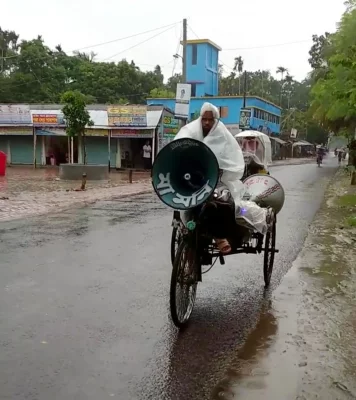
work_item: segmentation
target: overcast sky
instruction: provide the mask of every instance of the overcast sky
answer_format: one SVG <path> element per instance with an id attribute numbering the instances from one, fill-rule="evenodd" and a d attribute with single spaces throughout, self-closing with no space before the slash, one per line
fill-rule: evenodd
<path id="1" fill-rule="evenodd" d="M 96 51 L 98 60 L 108 60 L 117 61 L 125 57 L 128 61 L 133 60 L 143 70 L 153 69 L 155 64 L 160 64 L 167 80 L 172 74 L 174 63 L 173 54 L 177 51 L 182 29 L 181 19 L 188 18 L 188 39 L 208 38 L 224 49 L 220 54 L 220 61 L 224 66 L 226 73 L 231 71 L 234 57 L 242 55 L 247 70 L 268 69 L 274 74 L 277 66 L 283 66 L 289 69 L 291 75 L 301 81 L 309 71 L 308 54 L 311 44 L 311 35 L 334 31 L 344 9 L 343 0 L 250 0 L 246 1 L 228 0 L 218 2 L 195 0 L 166 1 L 160 0 L 99 0 L 1 0 L 0 26 L 4 29 L 15 30 L 22 39 L 31 39 L 40 34 L 51 48 L 60 43 L 66 52 L 87 47 L 86 51 Z M 171 24 L 172 26 L 124 40 L 115 40 L 125 37 Z M 173 71 L 181 72 L 180 58 Z M 90 47 L 107 41 L 114 41 L 113 43 Z"/>

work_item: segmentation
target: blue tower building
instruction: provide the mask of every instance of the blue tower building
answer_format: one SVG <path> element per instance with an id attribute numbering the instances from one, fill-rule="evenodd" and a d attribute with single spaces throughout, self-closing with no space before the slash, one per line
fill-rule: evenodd
<path id="1" fill-rule="evenodd" d="M 187 82 L 191 84 L 191 97 L 197 97 L 218 96 L 218 55 L 221 48 L 210 40 L 206 39 L 201 40 L 191 40 L 187 41 L 187 61 L 186 59 L 187 66 L 186 70 Z"/>
<path id="2" fill-rule="evenodd" d="M 189 112 L 189 119 L 192 119 L 197 112 L 199 112 L 204 102 L 209 102 L 215 105 L 220 111 L 220 117 L 222 121 L 233 134 L 235 134 L 240 131 L 239 126 L 241 109 L 244 108 L 244 101 L 243 96 L 219 96 L 219 55 L 220 47 L 208 39 L 202 39 L 198 40 L 188 40 L 186 52 L 186 77 L 187 83 L 191 84 L 191 96 Z M 257 96 L 250 95 L 246 97 L 245 108 L 251 110 L 250 129 L 262 131 L 273 137 L 280 135 L 281 109 L 278 105 Z M 175 98 L 147 98 L 147 105 L 153 105 L 162 106 L 173 111 L 175 108 Z"/>

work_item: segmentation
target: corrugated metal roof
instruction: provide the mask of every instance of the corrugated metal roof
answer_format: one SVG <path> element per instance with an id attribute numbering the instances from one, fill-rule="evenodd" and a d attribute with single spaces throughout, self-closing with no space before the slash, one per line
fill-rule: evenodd
<path id="1" fill-rule="evenodd" d="M 293 142 L 293 147 L 296 146 L 315 146 L 310 143 L 305 141 L 299 141 L 294 143 Z"/>
<path id="2" fill-rule="evenodd" d="M 99 128 L 108 129 L 108 120 L 107 111 L 108 105 L 88 105 L 87 109 L 94 124 L 93 128 Z M 31 115 L 36 114 L 43 114 L 44 112 L 47 114 L 53 114 L 57 115 L 62 114 L 62 109 L 63 105 L 57 104 L 29 104 Z M 134 130 L 141 129 L 155 129 L 157 126 L 162 116 L 163 111 L 164 107 L 160 107 L 160 109 L 156 109 L 152 110 L 148 108 L 147 111 L 147 126 L 139 128 L 134 127 L 130 128 Z M 23 126 L 23 124 L 7 124 L 3 126 Z M 129 127 L 124 129 L 130 129 Z M 122 129 L 123 127 L 119 127 Z"/>
<path id="3" fill-rule="evenodd" d="M 286 144 L 287 142 L 279 138 L 270 136 L 270 139 L 274 140 L 278 143 L 282 144 Z"/>
<path id="4" fill-rule="evenodd" d="M 90 128 L 96 128 L 98 127 L 107 128 L 108 124 L 108 118 L 107 111 L 105 110 L 88 110 L 90 115 L 90 117 L 94 123 L 94 126 Z"/>
<path id="5" fill-rule="evenodd" d="M 157 126 L 161 118 L 163 110 L 155 110 L 153 111 L 147 111 L 147 128 L 145 129 L 155 129 Z"/>

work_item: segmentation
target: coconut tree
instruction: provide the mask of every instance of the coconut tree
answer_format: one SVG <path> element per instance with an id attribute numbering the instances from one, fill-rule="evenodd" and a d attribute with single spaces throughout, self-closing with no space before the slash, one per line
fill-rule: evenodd
<path id="1" fill-rule="evenodd" d="M 276 71 L 276 74 L 281 74 L 281 81 L 282 83 L 284 79 L 284 75 L 287 74 L 288 74 L 288 69 L 282 66 L 279 66 Z"/>
<path id="2" fill-rule="evenodd" d="M 241 56 L 237 56 L 239 57 L 235 57 L 234 62 L 234 66 L 233 70 L 236 74 L 237 71 L 239 75 L 239 96 L 241 93 L 241 75 L 243 71 L 243 68 L 244 62 Z"/>
<path id="3" fill-rule="evenodd" d="M 277 67 L 276 73 L 281 75 L 280 86 L 280 95 L 279 102 L 281 106 L 282 97 L 282 94 L 283 86 L 285 82 L 284 81 L 284 75 L 287 74 L 288 74 L 288 69 L 282 66 L 278 66 L 280 67 Z"/>

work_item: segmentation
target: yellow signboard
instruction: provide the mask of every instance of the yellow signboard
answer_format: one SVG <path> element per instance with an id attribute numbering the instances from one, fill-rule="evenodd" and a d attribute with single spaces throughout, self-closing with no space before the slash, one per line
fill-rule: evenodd
<path id="1" fill-rule="evenodd" d="M 147 106 L 137 106 L 131 105 L 129 106 L 110 106 L 107 108 L 108 118 L 108 122 L 109 126 L 132 127 L 147 127 Z"/>
<path id="2" fill-rule="evenodd" d="M 33 131 L 31 127 L 0 127 L 0 135 L 29 135 L 27 136 L 33 135 Z"/>
<path id="3" fill-rule="evenodd" d="M 85 136 L 99 136 L 103 137 L 104 136 L 108 136 L 108 130 L 104 129 L 85 129 Z"/>

